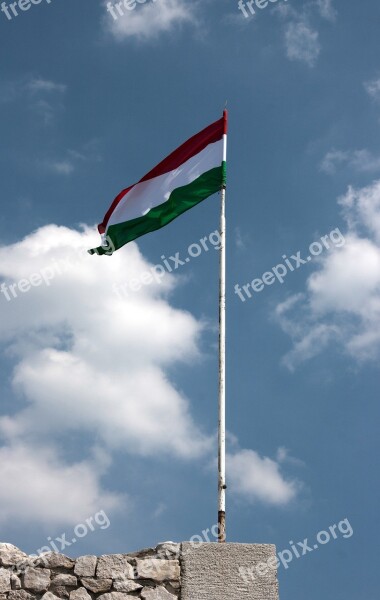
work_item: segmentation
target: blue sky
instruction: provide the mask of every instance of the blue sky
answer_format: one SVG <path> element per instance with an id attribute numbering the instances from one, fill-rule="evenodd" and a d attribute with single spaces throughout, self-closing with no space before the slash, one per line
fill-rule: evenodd
<path id="1" fill-rule="evenodd" d="M 115 21 L 101 0 L 45 0 L 10 19 L 1 11 L 0 146 L 1 191 L 0 244 L 1 313 L 0 510 L 1 539 L 32 553 L 65 531 L 70 540 L 75 526 L 104 509 L 110 521 L 65 549 L 68 554 L 124 552 L 171 539 L 186 540 L 213 526 L 216 518 L 217 333 L 218 256 L 213 246 L 171 274 L 126 296 L 119 288 L 178 252 L 186 258 L 188 247 L 218 228 L 218 196 L 212 197 L 165 228 L 127 246 L 112 257 L 90 257 L 84 251 L 98 241 L 95 226 L 118 191 L 136 181 L 180 143 L 220 116 L 227 99 L 230 117 L 227 196 L 228 262 L 228 534 L 229 541 L 275 543 L 281 552 L 290 542 L 315 541 L 317 533 L 348 518 L 354 534 L 337 538 L 279 570 L 281 600 L 288 600 L 301 590 L 312 600 L 322 597 L 375 600 L 379 485 L 376 474 L 380 333 L 380 74 L 378 28 L 380 9 L 375 0 L 360 3 L 353 0 L 277 0 L 246 18 L 235 1 L 160 0 L 140 4 Z M 249 284 L 299 252 L 305 260 L 316 240 L 321 246 L 320 254 L 242 303 L 233 286 Z M 343 237 L 331 236 L 328 249 L 320 239 L 338 229 Z"/>

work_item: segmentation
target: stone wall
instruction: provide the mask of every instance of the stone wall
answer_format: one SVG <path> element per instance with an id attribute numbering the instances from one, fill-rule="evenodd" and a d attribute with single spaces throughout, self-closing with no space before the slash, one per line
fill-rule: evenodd
<path id="1" fill-rule="evenodd" d="M 74 559 L 54 552 L 35 557 L 29 556 L 11 544 L 0 543 L 0 600 L 128 600 L 132 597 L 148 600 L 230 600 L 237 599 L 278 600 L 278 591 L 276 570 L 270 570 L 260 578 L 247 579 L 240 576 L 241 566 L 250 566 L 275 558 L 275 547 L 267 545 L 228 544 L 178 544 L 167 542 L 135 553 L 97 556 L 89 555 Z"/>
<path id="2" fill-rule="evenodd" d="M 28 556 L 10 544 L 0 544 L 0 600 L 130 600 L 131 596 L 147 600 L 176 600 L 180 593 L 180 564 L 179 560 L 180 544 L 166 543 L 153 548 L 134 553 L 107 555 L 98 557 L 90 555 L 80 557 L 75 560 L 58 553 L 45 554 L 37 558 Z"/>

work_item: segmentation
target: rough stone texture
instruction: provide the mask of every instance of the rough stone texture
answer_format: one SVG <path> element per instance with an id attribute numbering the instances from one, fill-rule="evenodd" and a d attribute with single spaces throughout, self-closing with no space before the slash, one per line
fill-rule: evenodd
<path id="1" fill-rule="evenodd" d="M 180 581 L 176 582 L 170 582 L 166 583 L 164 587 L 165 587 L 167 591 L 176 596 L 179 596 L 180 590 L 181 588 Z"/>
<path id="2" fill-rule="evenodd" d="M 180 575 L 180 570 L 179 561 L 175 560 L 166 560 L 150 558 L 148 559 L 137 559 L 136 564 L 136 579 L 151 579 L 160 582 L 179 579 Z"/>
<path id="3" fill-rule="evenodd" d="M 135 552 L 129 553 L 128 552 L 128 557 L 131 558 L 140 558 L 153 557 L 157 558 L 157 554 L 155 549 L 153 548 L 146 548 Z"/>
<path id="4" fill-rule="evenodd" d="M 179 559 L 181 550 L 181 544 L 172 542 L 168 541 L 170 542 L 166 542 L 159 544 L 156 548 L 157 553 L 160 557 L 169 559 L 172 558 Z"/>
<path id="5" fill-rule="evenodd" d="M 10 566 L 15 565 L 28 559 L 28 555 L 23 552 L 13 545 L 6 543 L 0 543 L 0 565 L 6 566 Z"/>
<path id="6" fill-rule="evenodd" d="M 52 589 L 53 593 L 61 599 L 63 598 L 64 599 L 69 598 L 70 591 L 72 591 L 72 588 L 68 588 L 64 586 L 53 586 Z"/>
<path id="7" fill-rule="evenodd" d="M 62 554 L 52 552 L 50 553 L 42 554 L 36 564 L 51 569 L 65 569 L 70 570 L 74 567 L 75 561 L 72 559 Z"/>
<path id="8" fill-rule="evenodd" d="M 4 593 L 7 592 L 11 590 L 11 575 L 9 571 L 4 568 L 0 568 L 0 593 Z"/>
<path id="9" fill-rule="evenodd" d="M 134 580 L 134 570 L 128 559 L 131 560 L 128 555 L 118 554 L 113 555 L 104 555 L 99 558 L 96 572 L 97 578 L 108 579 L 114 579 L 126 577 Z"/>
<path id="10" fill-rule="evenodd" d="M 94 577 L 96 569 L 97 561 L 97 557 L 92 555 L 88 555 L 77 558 L 75 565 L 74 572 L 77 576 L 82 577 Z"/>
<path id="11" fill-rule="evenodd" d="M 33 596 L 29 593 L 24 590 L 16 590 L 18 591 L 13 591 L 9 592 L 8 596 L 8 600 L 32 600 Z"/>
<path id="12" fill-rule="evenodd" d="M 12 590 L 17 590 L 21 589 L 21 581 L 19 577 L 15 574 L 12 573 L 11 576 L 11 584 Z"/>
<path id="13" fill-rule="evenodd" d="M 51 573 L 49 569 L 27 567 L 24 574 L 23 583 L 25 588 L 33 591 L 38 592 L 47 591 L 50 584 L 50 575 Z"/>
<path id="14" fill-rule="evenodd" d="M 87 591 L 84 587 L 78 588 L 80 589 L 75 590 L 70 593 L 70 600 L 91 600 L 91 597 Z"/>
<path id="15" fill-rule="evenodd" d="M 122 579 L 124 580 L 115 580 L 113 584 L 113 586 L 116 591 L 123 592 L 129 592 L 137 590 L 142 588 L 142 585 L 136 582 L 126 579 Z"/>
<path id="16" fill-rule="evenodd" d="M 77 577 L 73 575 L 69 574 L 59 574 L 54 576 L 52 580 L 51 585 L 55 587 L 60 586 L 76 587 L 77 585 Z"/>
<path id="17" fill-rule="evenodd" d="M 51 592 L 47 592 L 42 596 L 41 600 L 61 600 L 58 597 Z"/>
<path id="18" fill-rule="evenodd" d="M 129 594 L 120 592 L 110 592 L 99 596 L 99 600 L 130 600 L 130 598 Z"/>
<path id="19" fill-rule="evenodd" d="M 94 593 L 103 593 L 108 591 L 112 588 L 113 580 L 111 579 L 104 579 L 86 578 L 82 578 L 81 581 L 84 587 Z"/>
<path id="20" fill-rule="evenodd" d="M 144 588 L 141 594 L 141 598 L 144 600 L 176 600 L 176 596 L 170 593 L 164 588 L 158 588 L 154 589 L 150 588 Z"/>
<path id="21" fill-rule="evenodd" d="M 277 559 L 274 546 L 235 544 L 200 544 L 165 542 L 154 547 L 127 554 L 102 555 L 99 559 L 91 555 L 81 557 L 75 560 L 61 554 L 52 552 L 36 557 L 28 556 L 10 544 L 0 544 L 0 600 L 129 600 L 133 597 L 142 600 L 229 600 L 278 600 L 278 589 L 276 575 Z"/>
<path id="22" fill-rule="evenodd" d="M 259 564 L 275 559 L 275 547 L 271 545 L 254 545 L 229 543 L 221 544 L 212 543 L 195 545 L 190 543 L 183 543 L 182 548 L 182 566 L 181 573 L 182 577 L 181 600 L 278 600 L 278 586 L 275 568 L 269 568 L 266 574 L 261 576 L 254 572 L 253 577 L 241 576 L 248 572 L 253 574 L 252 568 L 256 569 Z"/>

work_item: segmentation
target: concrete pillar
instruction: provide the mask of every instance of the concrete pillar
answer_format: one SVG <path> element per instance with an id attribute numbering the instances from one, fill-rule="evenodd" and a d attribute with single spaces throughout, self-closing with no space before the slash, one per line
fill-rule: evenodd
<path id="1" fill-rule="evenodd" d="M 182 581 L 181 600 L 278 600 L 279 596 L 277 577 L 276 547 L 272 545 L 227 543 L 221 544 L 211 543 L 197 544 L 186 542 L 182 544 L 181 565 L 181 577 Z"/>

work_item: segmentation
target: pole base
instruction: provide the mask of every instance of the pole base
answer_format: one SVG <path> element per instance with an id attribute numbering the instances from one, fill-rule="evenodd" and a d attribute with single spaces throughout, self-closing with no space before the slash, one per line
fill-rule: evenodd
<path id="1" fill-rule="evenodd" d="M 218 543 L 225 543 L 226 541 L 226 515 L 225 511 L 219 511 L 218 514 Z"/>

